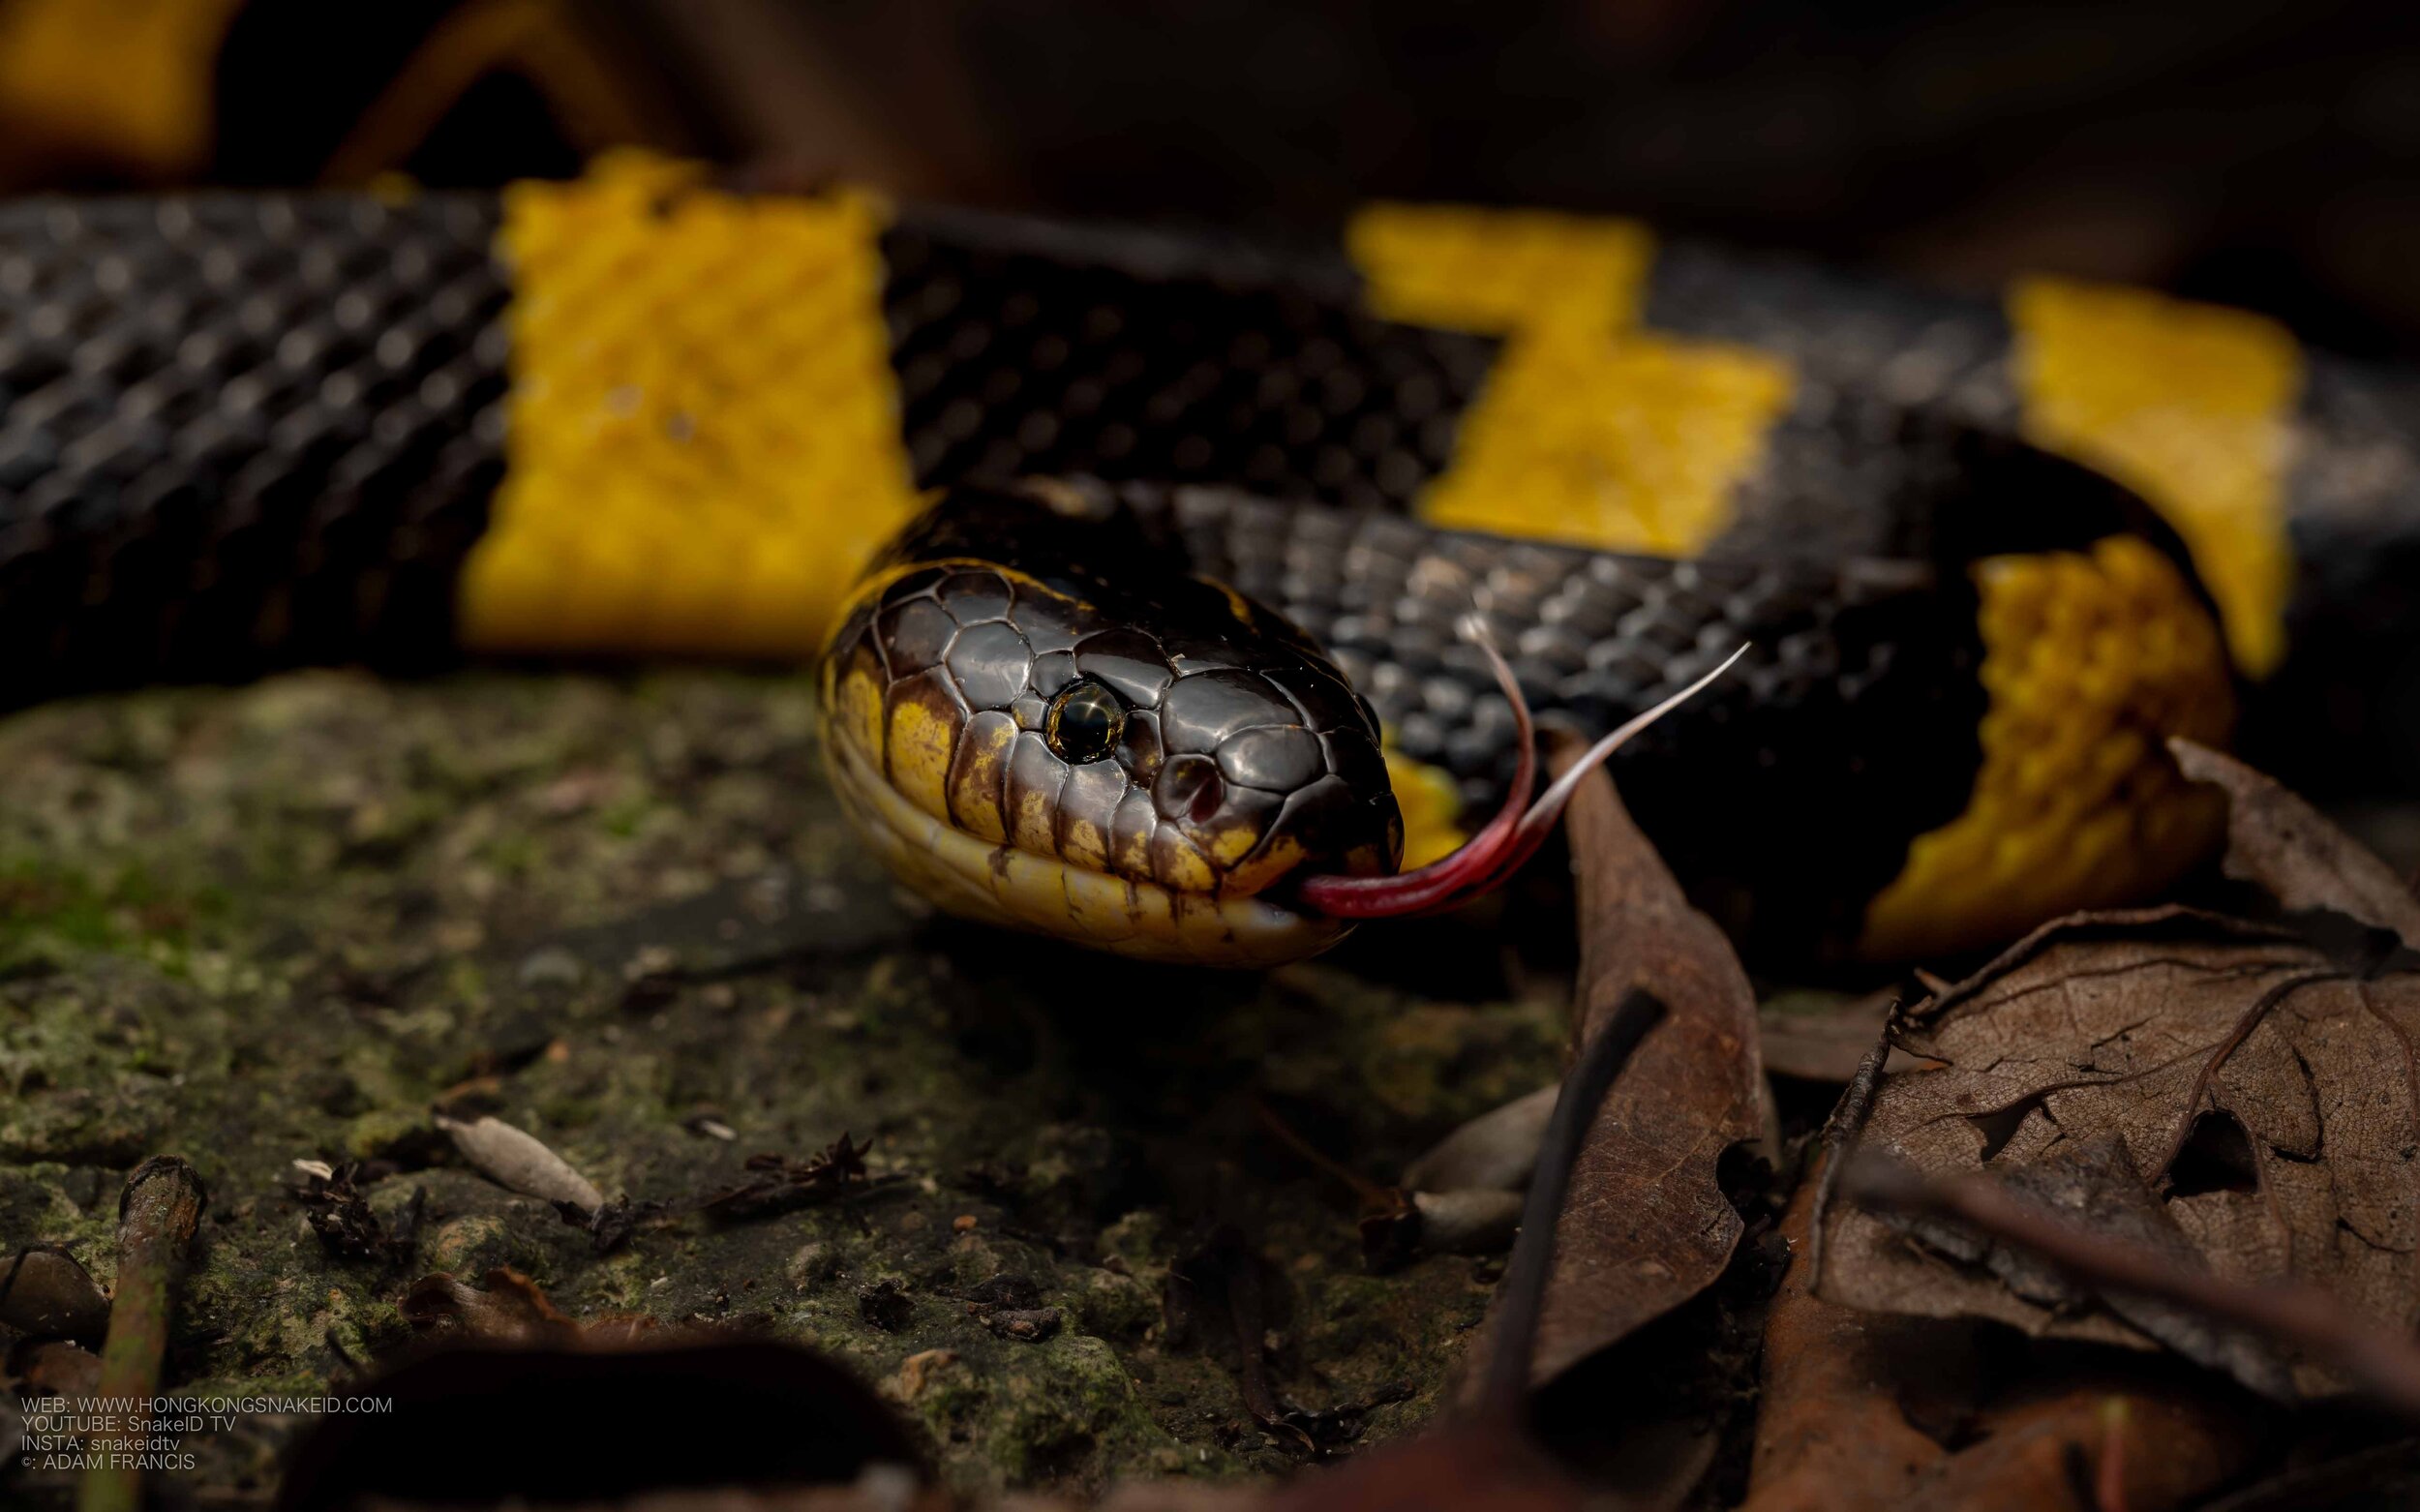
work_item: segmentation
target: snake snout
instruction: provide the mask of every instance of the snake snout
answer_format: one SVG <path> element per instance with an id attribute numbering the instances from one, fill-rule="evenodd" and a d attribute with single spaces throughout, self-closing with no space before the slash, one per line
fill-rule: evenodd
<path id="1" fill-rule="evenodd" d="M 1025 498 L 963 487 L 910 529 L 867 577 L 821 660 L 819 705 L 834 784 L 845 809 L 896 875 L 946 910 L 1151 958 L 1249 966 L 1303 957 L 1341 938 L 1349 922 L 1295 905 L 1297 876 L 1372 879 L 1399 865 L 1404 832 L 1372 709 L 1295 627 L 1227 587 L 1177 571 L 1140 545 L 1058 517 Z"/>
<path id="2" fill-rule="evenodd" d="M 1166 754 L 1151 784 L 1154 811 L 1199 849 L 1219 874 L 1218 892 L 1231 897 L 1262 892 L 1301 869 L 1370 876 L 1392 871 L 1401 854 L 1402 823 L 1366 711 L 1340 681 L 1308 664 L 1265 671 L 1213 670 L 1176 679 L 1162 700 L 1161 724 Z"/>

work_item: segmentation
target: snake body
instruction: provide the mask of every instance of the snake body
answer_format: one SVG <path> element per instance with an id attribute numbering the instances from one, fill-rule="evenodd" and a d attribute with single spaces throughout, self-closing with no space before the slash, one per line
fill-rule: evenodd
<path id="1" fill-rule="evenodd" d="M 1296 873 L 1393 870 L 1403 838 L 1378 744 L 1381 724 L 1482 802 L 1501 794 L 1515 752 L 1509 706 L 1493 696 L 1483 653 L 1455 628 L 1477 603 L 1499 629 L 1542 715 L 1598 735 L 1705 675 L 1744 641 L 1752 650 L 1731 677 L 1624 757 L 1622 786 L 1684 870 L 1743 899 L 1766 900 L 1800 946 L 1845 929 L 1904 857 L 1906 832 L 1876 833 L 1878 824 L 1937 824 L 1955 814 L 1971 782 L 1981 696 L 1973 591 L 1919 562 L 1780 557 L 1692 561 L 1585 551 L 1430 529 L 1398 516 L 1290 505 L 1217 488 L 1100 485 L 1008 492 L 962 486 L 902 534 L 842 625 L 823 662 L 835 765 L 875 836 L 898 868 L 964 913 L 1079 936 L 1130 953 L 1237 962 L 1287 957 L 1343 930 L 1261 899 Z M 1077 762 L 1055 752 L 1044 723 L 1054 698 L 1098 681 L 1124 710 L 1124 736 L 1103 759 Z"/>
<path id="2" fill-rule="evenodd" d="M 745 200 L 687 179 L 492 196 L 208 196 L 0 206 L 0 669 L 8 704 L 162 678 L 229 679 L 308 660 L 415 671 L 486 650 L 641 651 L 724 644 L 665 629 L 678 576 L 727 531 L 733 583 L 772 581 L 757 556 L 795 551 L 802 582 L 855 575 L 859 524 L 889 542 L 862 586 L 749 638 L 753 600 L 734 588 L 736 650 L 809 655 L 819 648 L 837 785 L 894 866 L 958 909 L 1144 954 L 1253 963 L 1303 953 L 1342 931 L 1287 903 L 1302 874 L 1377 875 L 1400 864 L 1403 812 L 1379 748 L 1475 813 L 1500 797 L 1516 763 L 1512 722 L 1458 620 L 1478 609 L 1541 714 L 1600 734 L 1751 643 L 1737 671 L 1621 758 L 1623 791 L 1678 865 L 1763 939 L 1893 953 L 1980 943 L 2055 908 L 2143 892 L 2198 856 L 2213 815 L 2167 768 L 2159 736 L 2225 737 L 2238 688 L 2221 639 L 2291 648 L 2256 704 L 2329 701 L 2375 724 L 2405 717 L 2396 688 L 2330 654 L 2350 636 L 2420 646 L 2395 581 L 2420 552 L 2420 454 L 2400 379 L 2307 355 L 2280 526 L 2300 575 L 2253 630 L 2211 528 L 2038 442 L 2008 317 L 1992 306 L 1682 248 L 1662 253 L 1638 300 L 1653 416 L 1709 372 L 1790 375 L 1716 416 L 1765 415 L 1731 475 L 1680 482 L 1717 526 L 1651 552 L 1454 528 L 1522 432 L 1518 364 L 1592 348 L 1562 327 L 1458 329 L 1403 318 L 1342 258 L 926 209 L 866 220 L 863 308 L 810 202 Z M 791 385 L 865 338 L 897 408 L 825 487 L 765 506 L 766 447 L 840 436 L 844 382 L 741 434 L 720 419 L 766 409 L 742 360 Z M 718 458 L 728 489 L 613 477 L 615 508 L 650 511 L 649 536 L 543 469 L 585 450 L 546 406 L 591 379 L 602 396 L 587 424 L 647 467 Z M 1048 720 L 1079 681 L 1071 733 L 1113 723 L 1111 748 L 1056 754 Z M 748 285 L 750 304 L 687 272 L 702 258 Z M 1695 456 L 1688 430 L 1633 446 Z M 728 399 L 651 409 L 668 391 Z M 572 351 L 546 332 L 608 332 Z"/>

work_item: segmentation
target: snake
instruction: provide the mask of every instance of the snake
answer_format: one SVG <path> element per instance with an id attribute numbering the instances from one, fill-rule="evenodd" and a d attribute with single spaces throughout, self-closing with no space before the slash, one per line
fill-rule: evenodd
<path id="1" fill-rule="evenodd" d="M 2397 586 L 2420 560 L 2420 404 L 2405 375 L 2305 350 L 2272 321 L 2139 291 L 2038 281 L 1995 299 L 1650 237 L 1629 223 L 1538 211 L 1375 205 L 1331 242 L 1277 244 L 893 202 L 850 190 L 758 194 L 687 165 L 630 156 L 500 193 L 223 193 L 24 199 L 0 206 L 0 704 L 334 662 L 413 676 L 476 656 L 708 654 L 810 668 L 840 806 L 897 878 L 950 912 L 1151 960 L 1268 967 L 1322 951 L 1365 920 L 1430 913 L 1496 886 L 1537 847 L 1568 782 L 1539 791 L 1539 741 L 1555 729 L 1599 744 L 1634 815 L 1697 897 L 1741 939 L 1783 953 L 1902 958 L 1982 948 L 2063 911 L 2152 896 L 2209 857 L 2223 810 L 2178 773 L 2164 742 L 2331 723 L 2374 765 L 2399 761 L 2420 626 Z"/>

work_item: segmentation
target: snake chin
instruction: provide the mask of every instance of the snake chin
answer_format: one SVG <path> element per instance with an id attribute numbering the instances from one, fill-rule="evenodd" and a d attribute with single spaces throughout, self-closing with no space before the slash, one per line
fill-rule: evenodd
<path id="1" fill-rule="evenodd" d="M 1319 953 L 1350 932 L 1351 922 L 1298 911 L 1264 895 L 1220 897 L 1181 892 L 1155 883 L 1116 876 L 984 840 L 953 828 L 897 794 L 848 739 L 828 730 L 825 743 L 832 781 L 854 825 L 894 876 L 936 906 L 958 917 L 1081 943 L 1128 957 L 1175 963 L 1254 969 L 1279 965 Z"/>

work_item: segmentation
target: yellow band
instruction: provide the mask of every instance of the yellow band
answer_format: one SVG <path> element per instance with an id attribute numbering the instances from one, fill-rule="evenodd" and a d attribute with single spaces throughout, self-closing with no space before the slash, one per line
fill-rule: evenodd
<path id="1" fill-rule="evenodd" d="M 2009 297 L 2026 432 L 2037 443 L 2110 474 L 2142 494 L 2178 529 L 2223 617 L 2235 663 L 2254 678 L 2272 671 L 2284 654 L 2283 612 L 2292 584 L 2284 495 L 2290 419 L 2304 378 L 2299 347 L 2282 325 L 2247 313 L 2183 302 L 2136 289 L 2037 279 L 2016 284 Z"/>
<path id="2" fill-rule="evenodd" d="M 864 560 L 916 508 L 881 310 L 880 208 L 853 193 L 811 199 L 739 197 L 704 188 L 695 168 L 640 153 L 614 153 L 573 184 L 519 184 L 507 193 L 502 247 L 516 286 L 509 319 L 513 382 L 505 477 L 461 585 L 460 628 L 466 646 L 486 650 L 660 652 L 787 658 L 812 654 Z"/>
<path id="3" fill-rule="evenodd" d="M 2139 537 L 2112 536 L 2085 553 L 1989 558 L 1976 567 L 1988 709 L 1981 728 L 1982 758 L 1966 812 L 1913 843 L 1903 871 L 1868 905 L 1860 952 L 1882 958 L 1907 958 L 1989 944 L 2069 910 L 2133 901 L 2154 892 L 2205 854 L 2223 815 L 2212 790 L 2186 783 L 2165 753 L 2164 737 L 2178 734 L 2216 745 L 2225 740 L 2233 717 L 2231 680 L 2216 628 L 2170 559 Z"/>
<path id="4" fill-rule="evenodd" d="M 1497 334 L 1553 325 L 1609 333 L 1636 326 L 1653 254 L 1652 232 L 1636 222 L 1541 211 L 1376 202 L 1358 210 L 1346 227 L 1346 248 L 1367 285 L 1366 303 L 1384 318 L 1417 325 Z"/>
<path id="5" fill-rule="evenodd" d="M 1481 393 L 1462 418 L 1452 465 L 1421 497 L 1419 511 L 1437 526 L 1570 542 L 1609 550 L 1694 556 L 1732 522 L 1734 491 L 1759 459 L 1767 430 L 1787 409 L 1794 382 L 1784 361 L 1747 348 L 1636 332 L 1652 253 L 1651 235 L 1635 222 L 1537 212 L 1381 204 L 1363 209 L 1348 227 L 1347 244 L 1368 284 L 1370 305 L 1389 318 L 1507 336 Z"/>

